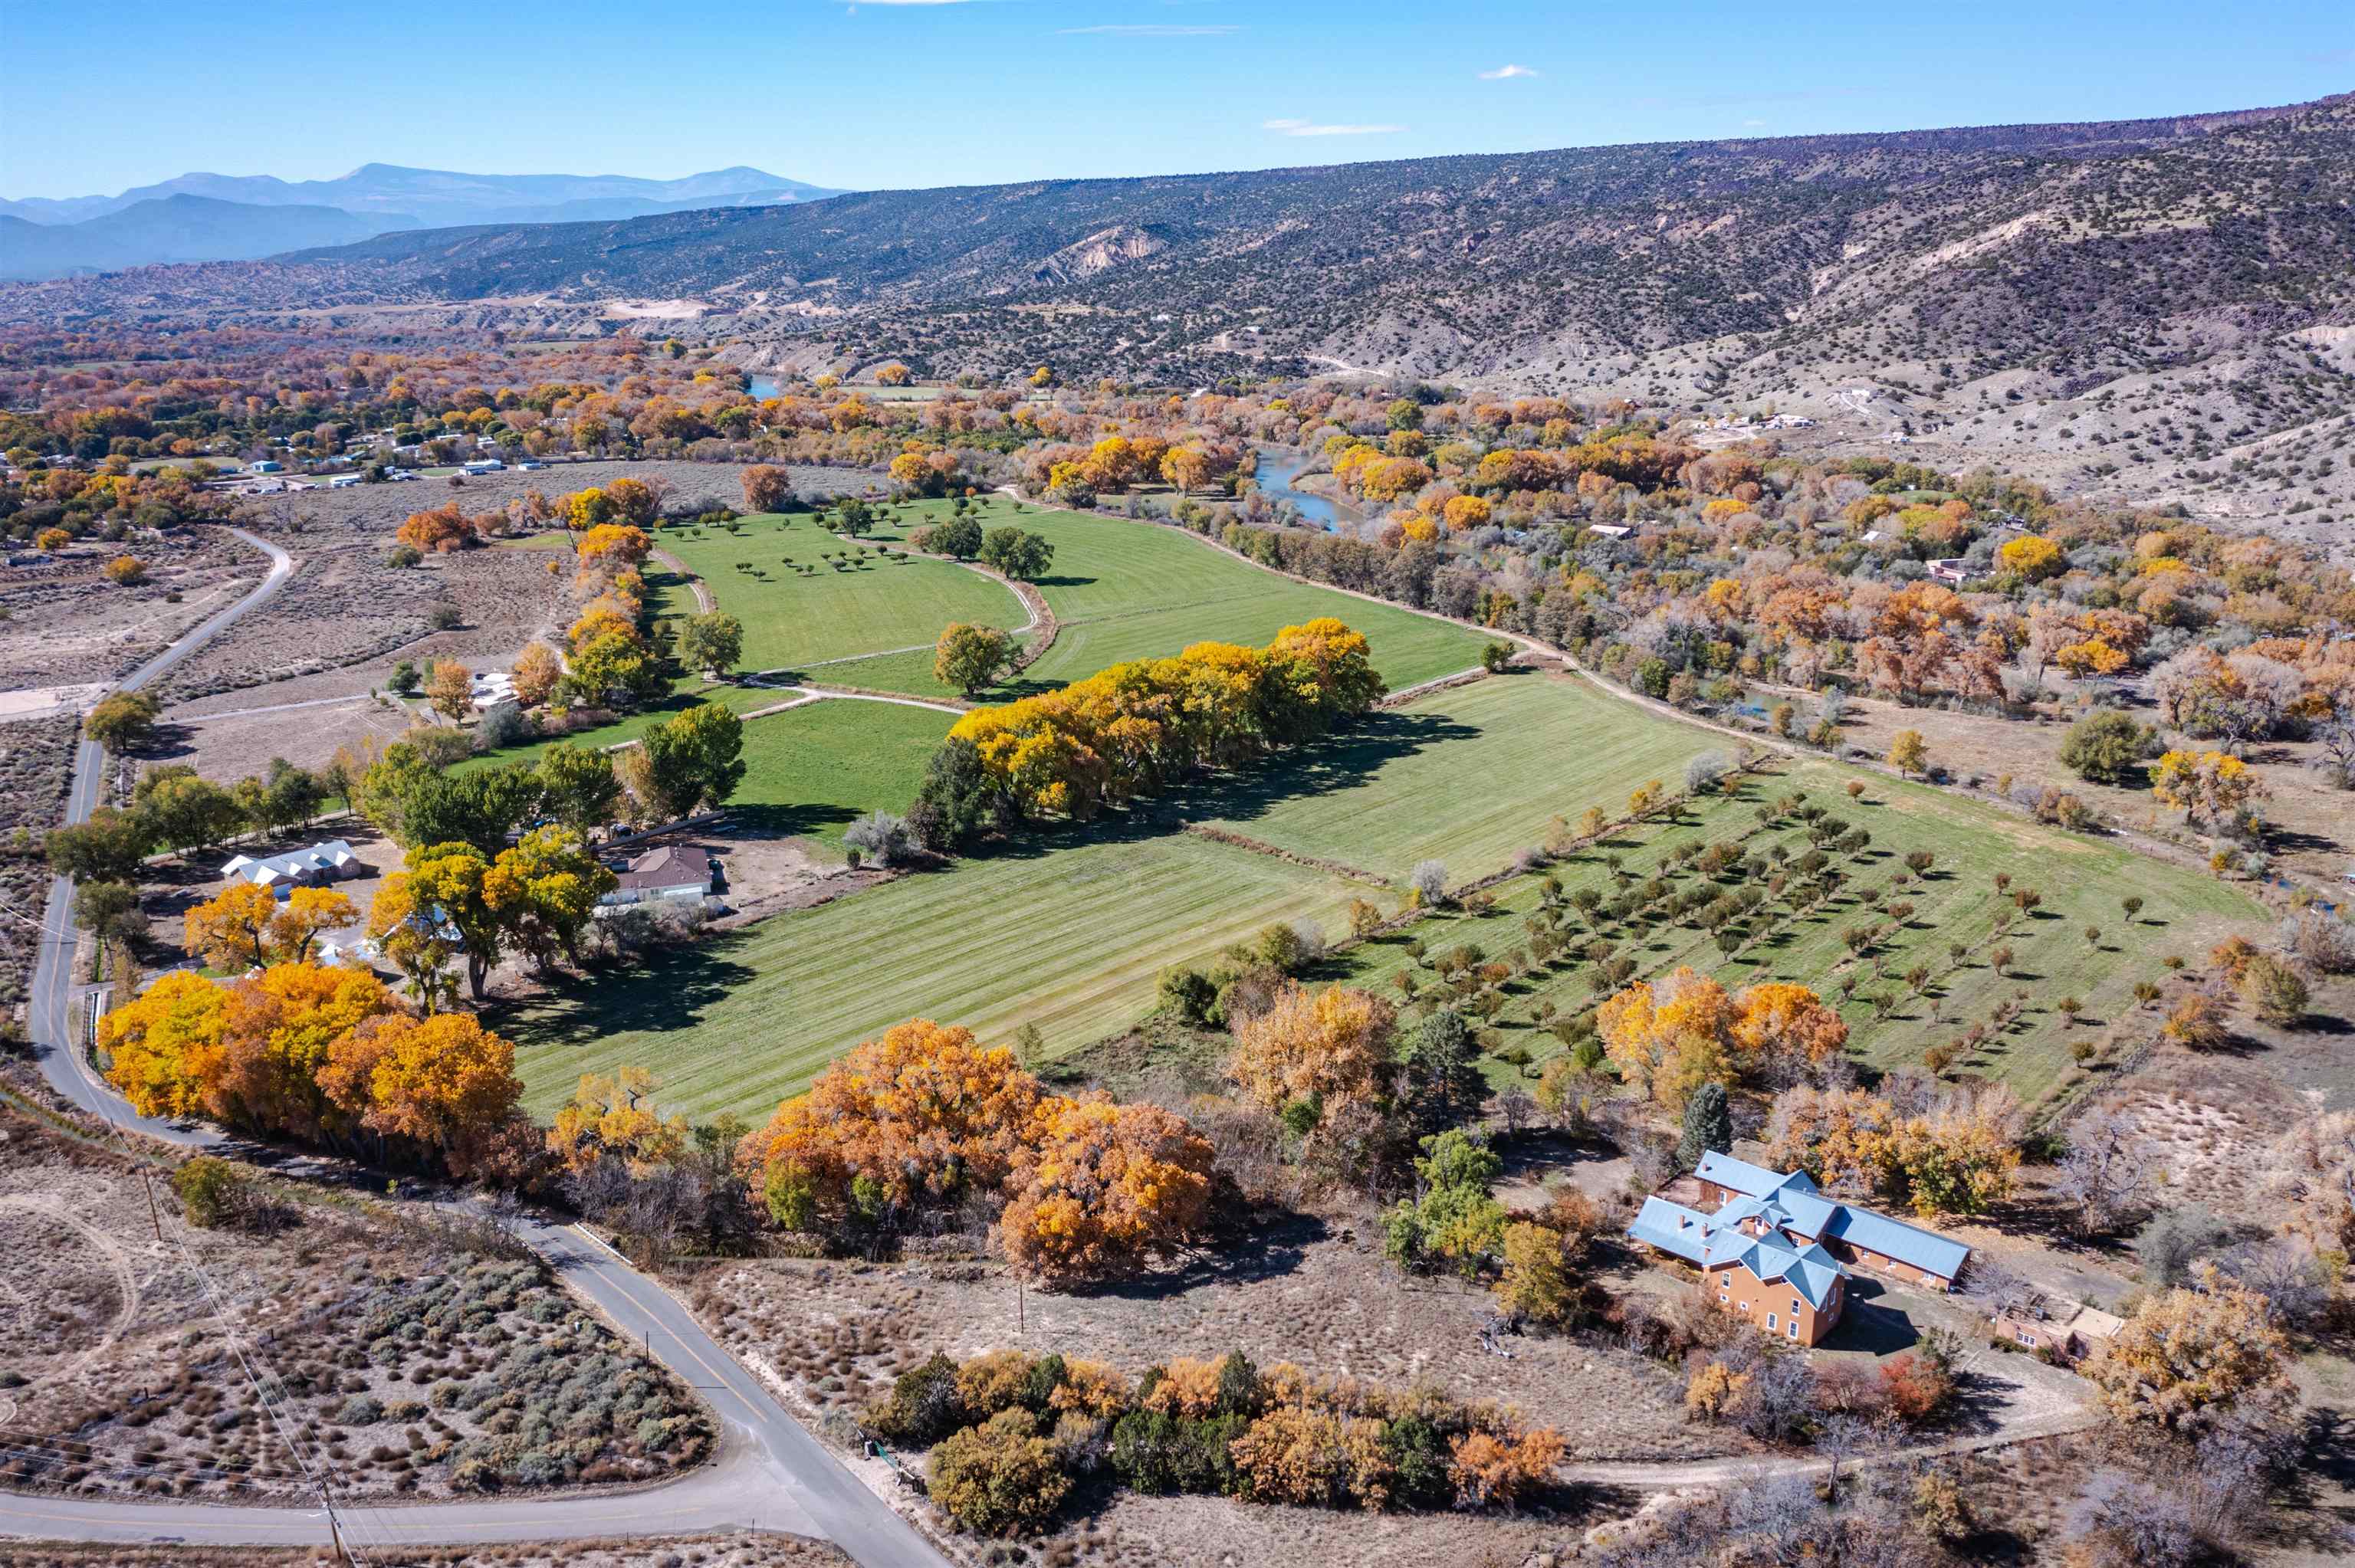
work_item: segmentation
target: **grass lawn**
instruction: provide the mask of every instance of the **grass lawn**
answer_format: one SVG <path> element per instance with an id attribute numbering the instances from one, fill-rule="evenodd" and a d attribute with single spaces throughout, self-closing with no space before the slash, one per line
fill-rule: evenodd
<path id="1" fill-rule="evenodd" d="M 1025 618 L 1022 604 L 1009 590 L 982 575 L 945 562 L 885 556 L 879 551 L 850 546 L 805 514 L 749 514 L 734 527 L 663 529 L 658 545 L 700 576 L 720 609 L 738 617 L 744 628 L 744 666 L 755 670 L 794 669 L 890 651 L 931 647 L 944 626 L 960 621 L 1006 628 L 1019 626 Z M 819 557 L 847 550 L 857 564 L 843 570 Z M 806 576 L 795 566 L 818 568 Z"/>
<path id="2" fill-rule="evenodd" d="M 665 1083 L 664 1105 L 702 1117 L 727 1108 L 759 1118 L 856 1043 L 917 1014 L 967 1025 L 987 1043 L 1007 1044 L 1023 1022 L 1038 1023 L 1051 1052 L 1068 1051 L 1124 1028 L 1152 1005 L 1157 975 L 1169 964 L 1199 960 L 1271 920 L 1307 916 L 1334 926 L 1348 894 L 1341 881 L 1252 853 L 1178 833 L 1143 830 L 1042 841 L 942 872 L 912 875 L 814 909 L 781 915 L 666 957 L 656 970 L 573 987 L 535 1004 L 495 1010 L 491 1022 L 517 1044 L 517 1065 L 531 1109 L 544 1116 L 570 1094 L 578 1075 L 634 1064 L 654 1067 Z"/>
<path id="3" fill-rule="evenodd" d="M 1474 667 L 1487 639 L 1469 630 L 1265 572 L 1164 525 L 1049 510 L 995 495 L 979 499 L 984 528 L 1014 524 L 1045 536 L 1056 548 L 1050 574 L 1037 584 L 1060 622 L 1056 644 L 1024 677 L 1017 694 L 1077 680 L 1118 662 L 1172 654 L 1201 640 L 1264 645 L 1284 626 L 1327 615 L 1340 619 L 1369 638 L 1376 667 L 1395 690 Z M 948 518 L 951 503 L 929 501 L 886 508 L 876 538 L 898 543 L 909 529 Z M 903 675 L 893 666 L 879 662 L 837 668 L 836 679 L 879 689 L 912 689 L 887 682 Z M 711 578 L 723 604 L 725 586 Z"/>
<path id="4" fill-rule="evenodd" d="M 745 781 L 730 803 L 734 817 L 764 832 L 807 835 L 838 849 L 845 826 L 877 808 L 903 813 L 922 784 L 927 762 L 954 720 L 953 715 L 907 705 L 829 698 L 759 718 L 744 727 Z"/>
<path id="5" fill-rule="evenodd" d="M 1356 730 L 1296 765 L 1271 770 L 1254 809 L 1222 819 L 1221 825 L 1294 852 L 1375 872 L 1402 885 L 1417 861 L 1438 858 L 1456 885 L 1485 876 L 1508 865 L 1517 851 L 1543 843 L 1551 817 L 1575 821 L 1589 805 L 1617 816 L 1632 787 L 1656 779 L 1680 789 L 1685 762 L 1700 753 L 1731 747 L 1702 731 L 1643 716 L 1580 677 L 1526 672 L 1436 692 L 1404 707 L 1378 713 Z"/>

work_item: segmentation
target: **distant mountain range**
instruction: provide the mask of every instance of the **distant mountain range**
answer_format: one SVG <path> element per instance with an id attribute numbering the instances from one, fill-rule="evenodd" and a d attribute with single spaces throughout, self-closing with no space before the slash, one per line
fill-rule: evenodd
<path id="1" fill-rule="evenodd" d="M 312 206 L 257 207 L 185 194 L 143 202 L 77 223 L 44 225 L 0 215 L 0 278 L 36 279 L 165 262 L 250 259 L 302 248 L 348 243 L 382 232 L 388 225 L 336 208 Z"/>
<path id="2" fill-rule="evenodd" d="M 163 262 L 252 259 L 295 248 L 338 244 L 401 229 L 613 220 L 708 207 L 784 206 L 840 194 L 742 165 L 666 181 L 617 175 L 488 175 L 369 164 L 334 180 L 290 182 L 266 175 L 237 176 L 196 173 L 112 196 L 0 200 L 0 278 L 37 279 Z"/>

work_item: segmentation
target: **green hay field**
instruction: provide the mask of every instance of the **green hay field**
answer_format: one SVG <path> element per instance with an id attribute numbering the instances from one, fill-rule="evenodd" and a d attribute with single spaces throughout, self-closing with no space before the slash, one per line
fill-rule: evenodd
<path id="1" fill-rule="evenodd" d="M 750 670 L 791 670 L 910 648 L 930 648 L 944 626 L 958 621 L 1005 628 L 1021 626 L 1026 612 L 1010 590 L 979 573 L 942 561 L 888 556 L 845 543 L 806 515 L 749 514 L 734 526 L 663 529 L 658 546 L 700 577 L 720 609 L 739 618 L 744 631 L 743 666 Z M 847 552 L 854 565 L 844 570 L 820 557 Z"/>
<path id="2" fill-rule="evenodd" d="M 995 495 L 979 499 L 984 528 L 1015 524 L 1044 536 L 1056 546 L 1051 572 L 1037 585 L 1060 622 L 1057 641 L 1013 688 L 986 694 L 996 699 L 1069 683 L 1118 662 L 1173 654 L 1192 642 L 1209 641 L 1263 645 L 1284 626 L 1327 615 L 1340 619 L 1369 638 L 1376 666 L 1394 691 L 1473 668 L 1487 640 L 1466 629 L 1265 572 L 1165 525 L 1046 510 Z M 934 695 L 943 691 L 931 677 L 929 657 L 900 655 L 833 666 L 824 678 L 867 687 Z M 901 543 L 908 530 L 949 517 L 950 503 L 936 500 L 888 507 L 874 540 Z M 726 582 L 709 572 L 706 577 L 724 609 L 730 603 Z"/>
<path id="3" fill-rule="evenodd" d="M 860 1040 L 913 1015 L 964 1024 L 990 1044 L 1007 1044 L 1023 1022 L 1037 1022 L 1053 1051 L 1067 1051 L 1121 1029 L 1152 1006 L 1157 975 L 1168 964 L 1202 959 L 1271 920 L 1307 916 L 1333 925 L 1348 900 L 1347 884 L 1280 861 L 1183 834 L 1075 836 L 904 878 L 814 909 L 782 915 L 665 957 L 657 968 L 575 988 L 534 1005 L 498 1010 L 494 1024 L 517 1043 L 517 1065 L 534 1113 L 547 1115 L 570 1094 L 578 1074 L 645 1064 L 663 1077 L 666 1107 L 705 1116 L 728 1108 L 760 1117 Z"/>
<path id="4" fill-rule="evenodd" d="M 806 835 L 838 849 L 844 827 L 875 809 L 903 813 L 922 785 L 927 762 L 954 722 L 954 715 L 935 710 L 860 700 L 828 698 L 760 718 L 745 726 L 743 758 L 747 766 L 746 781 L 729 803 L 732 818 L 765 834 Z"/>
<path id="5" fill-rule="evenodd" d="M 1522 849 L 1543 844 L 1551 817 L 1575 821 L 1589 805 L 1618 816 L 1631 788 L 1655 779 L 1679 789 L 1684 767 L 1692 757 L 1731 746 L 1698 730 L 1667 722 L 1630 723 L 1631 708 L 1581 678 L 1530 671 L 1433 693 L 1401 709 L 1380 713 L 1299 764 L 1273 770 L 1255 809 L 1222 819 L 1219 824 L 1290 851 L 1375 873 L 1403 886 L 1416 862 L 1437 858 L 1455 885 L 1500 870 Z"/>

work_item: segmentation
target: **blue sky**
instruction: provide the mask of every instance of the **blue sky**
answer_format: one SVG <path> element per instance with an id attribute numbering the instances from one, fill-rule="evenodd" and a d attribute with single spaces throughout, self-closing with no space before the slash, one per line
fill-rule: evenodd
<path id="1" fill-rule="evenodd" d="M 2215 4 L 1857 5 L 1667 0 L 1649 7 L 1319 0 L 516 0 L 485 8 L 208 0 L 0 0 L 0 197 L 106 193 L 193 170 L 319 179 L 370 161 L 497 173 L 610 173 L 666 176 L 741 164 L 826 185 L 876 188 L 1268 166 L 1625 142 L 2128 117 L 2295 101 L 2355 87 L 2355 6 L 2284 0 L 2255 15 Z"/>

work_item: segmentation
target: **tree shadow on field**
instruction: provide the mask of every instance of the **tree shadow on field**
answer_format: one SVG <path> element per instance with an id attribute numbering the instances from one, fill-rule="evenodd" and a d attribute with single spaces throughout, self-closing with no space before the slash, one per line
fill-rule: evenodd
<path id="1" fill-rule="evenodd" d="M 587 976 L 527 999 L 486 1004 L 481 1012 L 485 1022 L 521 1047 L 587 1045 L 604 1034 L 635 1032 L 655 1034 L 691 1031 L 703 1026 L 705 1012 L 758 977 L 756 969 L 730 956 L 748 938 L 745 930 L 708 935 L 698 943 L 663 950 L 654 963 L 642 960 L 636 967 L 599 965 Z"/>
<path id="2" fill-rule="evenodd" d="M 814 835 L 829 826 L 839 826 L 857 821 L 863 813 L 852 808 L 819 802 L 798 802 L 791 804 L 730 804 L 726 809 L 736 837 L 759 840 L 773 840 Z"/>
<path id="3" fill-rule="evenodd" d="M 1140 800 L 1125 810 L 1109 811 L 1092 821 L 1030 824 L 967 852 L 971 859 L 1028 859 L 1094 844 L 1144 842 L 1180 832 L 1188 821 L 1251 821 L 1290 800 L 1346 790 L 1366 783 L 1386 766 L 1435 744 L 1477 736 L 1478 729 L 1438 715 L 1374 714 L 1356 728 L 1233 770 L 1197 776 L 1160 796 Z"/>
<path id="4" fill-rule="evenodd" d="M 1214 1246 L 1190 1253 L 1180 1266 L 1131 1280 L 1107 1283 L 1084 1293 L 1099 1297 L 1138 1301 L 1165 1300 L 1205 1286 L 1252 1283 L 1290 1274 L 1298 1268 L 1309 1246 L 1326 1239 L 1329 1234 L 1325 1220 L 1299 1213 L 1282 1213 L 1240 1225 Z"/>
<path id="5" fill-rule="evenodd" d="M 1478 737 L 1479 728 L 1440 715 L 1395 712 L 1373 713 L 1354 728 L 1238 771 L 1213 774 L 1171 792 L 1166 807 L 1187 818 L 1250 821 L 1289 800 L 1350 790 L 1366 783 L 1388 766 L 1439 744 Z"/>

